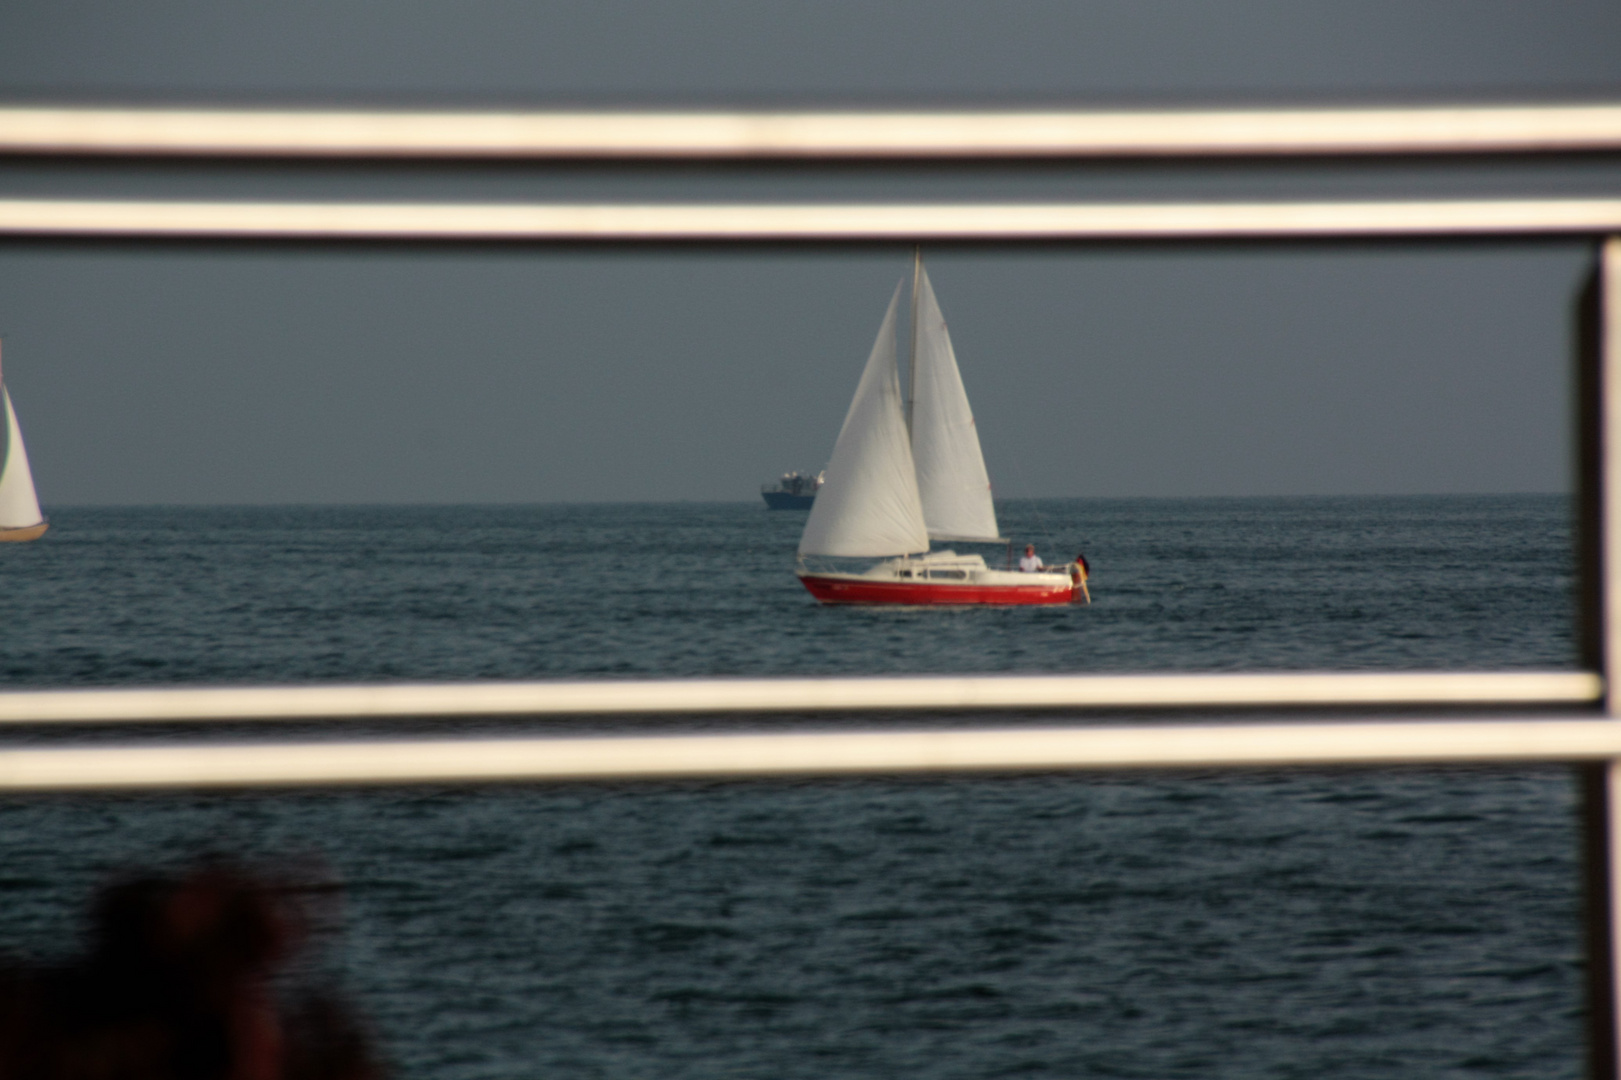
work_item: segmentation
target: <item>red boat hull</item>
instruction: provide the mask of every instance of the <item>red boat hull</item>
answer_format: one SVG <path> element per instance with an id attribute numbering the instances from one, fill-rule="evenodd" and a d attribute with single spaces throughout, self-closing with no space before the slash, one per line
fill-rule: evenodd
<path id="1" fill-rule="evenodd" d="M 1001 605 L 1064 604 L 1072 602 L 1075 592 L 1073 584 L 1016 586 L 957 584 L 938 582 L 895 582 L 855 580 L 806 574 L 799 577 L 807 589 L 821 603 L 919 605 L 959 605 L 978 604 Z"/>

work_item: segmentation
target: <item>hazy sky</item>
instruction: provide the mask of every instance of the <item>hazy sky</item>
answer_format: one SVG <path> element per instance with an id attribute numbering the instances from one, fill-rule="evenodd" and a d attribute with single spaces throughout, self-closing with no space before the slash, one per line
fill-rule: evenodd
<path id="1" fill-rule="evenodd" d="M 746 499 L 778 471 L 824 464 L 891 290 L 910 262 L 905 249 L 656 251 L 56 247 L 0 244 L 0 320 L 5 365 L 45 503 Z M 1127 2 L 870 4 L 423 2 L 142 3 L 13 1 L 0 7 L 0 100 L 544 105 L 1308 102 L 1621 98 L 1621 4 L 1505 2 Z M 1391 247 L 944 249 L 925 252 L 954 337 L 997 491 L 1012 495 L 1131 495 L 1564 490 L 1568 485 L 1569 306 L 1590 255 L 1578 244 Z M 112 166 L 0 161 L 0 193 L 313 198 L 1170 198 L 1457 193 L 1616 193 L 1621 163 L 1593 159 L 1488 169 L 1478 163 L 1190 170 L 1120 165 L 1050 167 L 1021 176 L 999 169 L 835 170 L 795 177 L 776 170 L 418 169 L 390 176 L 368 169 Z"/>

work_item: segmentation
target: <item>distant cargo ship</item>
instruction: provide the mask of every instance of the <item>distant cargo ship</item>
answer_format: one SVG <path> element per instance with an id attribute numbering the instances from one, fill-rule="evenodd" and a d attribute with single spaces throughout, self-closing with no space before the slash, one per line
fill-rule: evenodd
<path id="1" fill-rule="evenodd" d="M 814 475 L 795 471 L 784 474 L 775 485 L 762 485 L 761 494 L 770 510 L 808 510 L 812 508 L 816 493 L 823 483 L 823 474 Z"/>

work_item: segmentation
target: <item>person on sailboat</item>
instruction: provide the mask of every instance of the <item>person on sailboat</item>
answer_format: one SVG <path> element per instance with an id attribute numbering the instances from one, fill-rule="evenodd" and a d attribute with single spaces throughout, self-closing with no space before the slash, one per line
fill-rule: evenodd
<path id="1" fill-rule="evenodd" d="M 1089 564 L 1083 553 L 1077 553 L 1075 560 L 1071 565 L 1070 569 L 1073 588 L 1081 593 L 1086 603 L 1090 603 L 1089 589 L 1087 584 L 1090 574 Z"/>
<path id="2" fill-rule="evenodd" d="M 1022 572 L 1031 573 L 1044 569 L 1044 562 L 1037 556 L 1033 545 L 1027 544 L 1024 550 L 1024 555 L 1020 560 L 1019 567 Z"/>

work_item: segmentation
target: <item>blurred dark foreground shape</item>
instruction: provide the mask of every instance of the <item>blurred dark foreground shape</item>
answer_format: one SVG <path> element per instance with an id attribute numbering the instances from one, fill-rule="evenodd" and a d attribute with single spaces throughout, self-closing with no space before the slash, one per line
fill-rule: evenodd
<path id="1" fill-rule="evenodd" d="M 56 966 L 0 961 L 0 1080 L 379 1080 L 385 1073 L 358 1017 L 335 997 L 321 992 L 286 993 L 287 971 L 310 938 L 309 889 L 227 861 L 209 860 L 178 874 L 146 874 L 122 879 L 102 889 L 93 906 L 89 950 L 82 958 Z"/>

